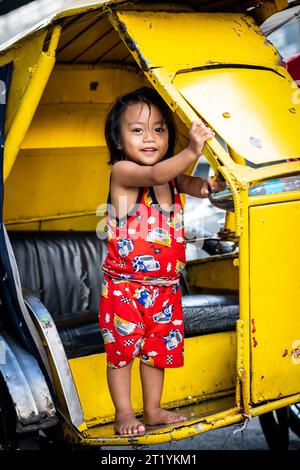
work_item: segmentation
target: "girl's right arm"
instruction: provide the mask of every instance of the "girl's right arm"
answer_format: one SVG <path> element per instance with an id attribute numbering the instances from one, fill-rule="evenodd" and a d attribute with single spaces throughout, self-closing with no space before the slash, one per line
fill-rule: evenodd
<path id="1" fill-rule="evenodd" d="M 189 131 L 189 145 L 179 153 L 172 157 L 157 163 L 151 166 L 143 166 L 131 161 L 119 161 L 114 164 L 112 170 L 112 179 L 119 185 L 125 187 L 132 187 L 153 186 L 165 184 L 177 176 L 190 166 L 201 154 L 205 141 L 214 137 L 214 132 L 208 128 L 200 121 L 194 121 Z"/>

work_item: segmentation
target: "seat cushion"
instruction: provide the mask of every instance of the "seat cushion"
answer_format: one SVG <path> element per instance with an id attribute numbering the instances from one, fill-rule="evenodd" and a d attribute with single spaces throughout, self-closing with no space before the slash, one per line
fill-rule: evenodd
<path id="1" fill-rule="evenodd" d="M 107 252 L 105 240 L 100 240 L 94 232 L 75 232 L 71 231 L 65 232 L 32 232 L 28 231 L 20 232 L 8 232 L 19 270 L 21 285 L 34 293 L 42 302 L 50 312 L 55 322 L 63 322 L 64 317 L 75 324 L 83 311 L 97 312 L 101 291 L 102 274 L 101 267 Z"/>
<path id="2" fill-rule="evenodd" d="M 234 296 L 214 295 L 200 294 L 202 295 L 190 295 L 182 297 L 182 304 L 184 317 L 185 331 L 186 337 L 191 336 L 230 330 L 235 330 L 239 312 L 238 297 Z"/>

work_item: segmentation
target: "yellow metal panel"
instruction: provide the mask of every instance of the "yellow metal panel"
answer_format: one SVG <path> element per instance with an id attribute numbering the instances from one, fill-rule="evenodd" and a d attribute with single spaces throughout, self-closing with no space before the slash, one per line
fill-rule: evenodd
<path id="1" fill-rule="evenodd" d="M 14 231 L 16 230 L 21 231 L 26 230 L 31 231 L 35 231 L 40 229 L 40 223 L 38 222 L 28 222 L 24 223 L 16 223 L 18 224 L 10 223 L 5 223 L 7 231 Z"/>
<path id="2" fill-rule="evenodd" d="M 99 149 L 106 146 L 104 136 L 104 122 L 108 111 L 107 107 L 97 104 L 82 103 L 78 104 L 46 104 L 40 105 L 34 117 L 31 127 L 24 140 L 22 145 L 22 149 L 41 149 L 41 156 L 45 149 L 55 149 L 74 148 L 77 154 L 80 148 L 82 152 L 87 152 L 92 148 Z"/>
<path id="3" fill-rule="evenodd" d="M 270 71 L 236 68 L 192 72 L 178 75 L 173 82 L 188 102 L 196 109 L 237 154 L 256 164 L 300 157 L 300 143 L 298 136 L 300 125 L 300 104 L 291 100 L 294 90 L 291 86 L 292 81 Z"/>
<path id="4" fill-rule="evenodd" d="M 53 28 L 47 51 L 41 51 L 37 64 L 29 72 L 31 76 L 27 87 L 23 92 L 17 112 L 15 114 L 5 140 L 4 157 L 4 163 L 3 178 L 5 182 L 10 172 L 18 153 L 20 147 L 28 129 L 54 66 L 55 62 L 55 53 L 60 35 L 61 29 L 58 25 Z M 23 69 L 23 75 L 27 75 L 27 70 Z M 9 91 L 14 94 L 14 89 Z"/>
<path id="5" fill-rule="evenodd" d="M 254 403 L 286 396 L 300 391 L 300 281 L 299 273 L 300 261 L 299 241 L 300 237 L 300 201 L 293 201 L 250 208 L 249 228 L 250 234 L 250 316 L 251 338 L 251 398 Z"/>
<path id="6" fill-rule="evenodd" d="M 100 221 L 100 217 L 93 215 L 82 215 L 77 217 L 74 215 L 71 217 L 66 217 L 61 219 L 59 218 L 55 218 L 51 220 L 40 221 L 40 230 L 47 231 L 60 230 L 65 231 L 69 230 L 80 231 L 88 231 L 95 232 L 96 228 Z M 104 224 L 104 218 L 103 221 Z"/>
<path id="7" fill-rule="evenodd" d="M 14 65 L 13 72 L 7 106 L 6 109 L 5 132 L 6 135 L 11 126 L 12 122 L 19 107 L 25 91 L 32 77 L 33 71 L 39 60 L 45 38 L 46 32 L 44 31 L 40 31 L 29 39 L 23 41 L 22 47 L 13 47 L 8 51 L 0 55 L 0 65 L 13 61 L 14 61 Z"/>
<path id="8" fill-rule="evenodd" d="M 235 332 L 226 332 L 185 339 L 185 364 L 183 368 L 167 370 L 162 401 L 163 406 L 172 406 L 187 404 L 212 396 L 231 389 L 235 386 L 236 370 L 236 341 Z M 106 363 L 105 354 L 99 354 L 70 360 L 70 365 L 83 409 L 85 418 L 90 425 L 103 421 L 112 420 L 114 415 L 114 408 L 110 397 L 106 379 Z M 139 361 L 137 360 L 133 363 L 132 376 L 132 403 L 136 412 L 142 412 L 142 396 L 139 375 Z"/>
<path id="9" fill-rule="evenodd" d="M 85 148 L 84 150 L 68 152 L 60 149 L 57 153 L 26 151 L 21 152 L 6 183 L 5 191 L 4 221 L 14 221 L 35 218 L 59 218 L 63 214 L 76 214 L 76 212 L 91 212 L 95 214 L 99 203 L 105 203 L 108 191 L 109 177 L 109 169 L 106 163 L 107 159 L 106 150 Z"/>
<path id="10" fill-rule="evenodd" d="M 113 68 L 108 65 L 71 65 L 73 66 L 57 64 L 52 73 L 41 100 L 41 104 L 64 104 L 68 103 L 72 104 L 83 103 L 87 104 L 94 103 L 102 104 L 104 110 L 106 106 L 111 105 L 117 96 L 145 85 L 146 81 L 144 77 L 138 73 L 137 67 L 117 65 Z M 101 122 L 99 122 L 99 128 L 101 131 Z"/>
<path id="11" fill-rule="evenodd" d="M 219 255 L 188 262 L 186 267 L 188 275 L 189 286 L 192 288 L 211 289 L 216 289 L 238 291 L 239 285 L 239 271 L 238 266 L 233 263 L 236 261 L 238 255 Z"/>
<path id="12" fill-rule="evenodd" d="M 147 68 L 158 67 L 164 67 L 170 70 L 176 70 L 198 66 L 211 65 L 218 63 L 241 64 L 250 64 L 258 66 L 275 67 L 280 59 L 279 55 L 271 44 L 266 44 L 264 36 L 252 18 L 243 14 L 219 13 L 185 13 L 139 12 L 120 11 L 116 15 L 130 39 L 127 44 L 131 50 L 136 50 Z"/>

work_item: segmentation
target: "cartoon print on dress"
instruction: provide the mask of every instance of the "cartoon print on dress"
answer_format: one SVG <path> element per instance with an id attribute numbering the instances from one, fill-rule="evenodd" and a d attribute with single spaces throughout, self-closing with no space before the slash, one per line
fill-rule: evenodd
<path id="1" fill-rule="evenodd" d="M 131 302 L 131 298 L 127 297 L 123 295 L 121 297 L 121 302 L 123 302 L 127 304 L 130 304 Z"/>
<path id="2" fill-rule="evenodd" d="M 167 217 L 166 220 L 167 225 L 174 228 L 174 230 L 179 230 L 183 228 L 184 224 L 183 213 L 183 209 L 180 208 L 177 213 L 173 216 Z"/>
<path id="3" fill-rule="evenodd" d="M 173 359 L 172 355 L 167 355 L 167 364 L 169 365 L 173 364 Z"/>
<path id="4" fill-rule="evenodd" d="M 146 308 L 151 307 L 154 305 L 155 300 L 159 293 L 159 289 L 155 289 L 151 291 L 152 290 L 148 289 L 144 286 L 141 287 L 136 289 L 135 288 L 135 293 L 133 295 L 141 305 L 142 305 Z"/>
<path id="5" fill-rule="evenodd" d="M 122 291 L 116 289 L 113 291 L 113 295 L 116 296 L 121 296 L 122 295 Z"/>
<path id="6" fill-rule="evenodd" d="M 156 351 L 152 351 L 148 352 L 148 354 L 149 357 L 154 357 L 158 355 L 158 352 Z M 153 334 L 152 336 L 154 336 Z"/>
<path id="7" fill-rule="evenodd" d="M 130 322 L 122 318 L 116 314 L 115 313 L 114 320 L 114 325 L 116 330 L 120 335 L 125 336 L 126 336 L 134 332 L 136 328 L 136 324 L 132 322 Z"/>
<path id="8" fill-rule="evenodd" d="M 132 262 L 132 266 L 135 272 L 142 271 L 142 272 L 155 271 L 160 269 L 160 263 L 151 255 L 139 255 L 135 257 L 134 258 Z"/>
<path id="9" fill-rule="evenodd" d="M 107 280 L 103 279 L 102 284 L 102 288 L 101 295 L 106 298 L 108 298 L 108 284 Z"/>
<path id="10" fill-rule="evenodd" d="M 151 197 L 151 195 L 150 190 L 145 194 L 144 199 L 145 205 L 149 207 L 155 207 L 155 205 Z"/>
<path id="11" fill-rule="evenodd" d="M 182 271 L 184 269 L 185 265 L 185 263 L 184 263 L 179 260 L 178 261 L 177 259 L 176 264 L 175 270 L 178 272 Z"/>
<path id="12" fill-rule="evenodd" d="M 168 231 L 162 228 L 156 227 L 150 231 L 149 232 L 146 238 L 146 241 L 150 241 L 156 243 L 169 247 L 171 246 L 172 240 L 170 235 Z"/>
<path id="13" fill-rule="evenodd" d="M 107 329 L 108 328 L 102 328 L 101 331 L 101 333 L 103 337 L 104 344 L 114 343 L 116 341 L 112 331 Z"/>
<path id="14" fill-rule="evenodd" d="M 156 222 L 156 218 L 154 216 L 150 216 L 147 221 L 148 224 L 151 225 L 155 223 Z"/>
<path id="15" fill-rule="evenodd" d="M 154 250 L 152 251 L 156 254 L 159 254 L 160 253 L 162 249 L 160 248 L 154 247 L 156 246 L 152 243 L 151 245 L 150 243 L 150 248 Z"/>
<path id="16" fill-rule="evenodd" d="M 177 330 L 171 330 L 169 334 L 165 336 L 164 335 L 164 340 L 166 347 L 168 350 L 172 350 L 178 347 L 179 343 L 181 343 L 183 339 L 182 334 L 180 331 L 176 329 Z"/>
<path id="17" fill-rule="evenodd" d="M 175 294 L 180 287 L 179 283 L 175 283 L 177 284 L 173 284 L 172 287 L 172 292 Z"/>
<path id="18" fill-rule="evenodd" d="M 118 252 L 120 256 L 124 257 L 128 255 L 132 250 L 133 252 L 134 246 L 132 240 L 128 238 L 124 238 L 117 241 L 118 248 Z"/>
<path id="19" fill-rule="evenodd" d="M 110 368 L 115 369 L 117 369 L 117 365 L 116 367 L 113 363 L 110 362 L 107 362 L 107 366 Z"/>
<path id="20" fill-rule="evenodd" d="M 127 281 L 128 280 L 133 278 L 135 276 L 128 274 L 120 273 L 119 275 L 122 279 L 118 281 L 121 282 L 122 282 L 122 283 Z"/>
<path id="21" fill-rule="evenodd" d="M 172 304 L 165 306 L 162 311 L 153 315 L 153 321 L 157 323 L 164 324 L 170 323 L 172 319 L 173 308 L 174 308 Z"/>
<path id="22" fill-rule="evenodd" d="M 153 358 L 146 354 L 142 354 L 140 357 L 141 361 L 147 364 L 152 366 L 154 365 L 154 361 Z"/>
<path id="23" fill-rule="evenodd" d="M 142 340 L 142 338 L 139 338 L 135 344 L 134 347 L 133 356 L 135 357 L 139 352 L 141 346 Z"/>

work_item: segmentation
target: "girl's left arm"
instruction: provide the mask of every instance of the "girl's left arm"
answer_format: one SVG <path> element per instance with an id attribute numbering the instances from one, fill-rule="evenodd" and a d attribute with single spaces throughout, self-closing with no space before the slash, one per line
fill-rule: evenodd
<path id="1" fill-rule="evenodd" d="M 217 192 L 225 189 L 226 185 L 225 183 L 213 177 L 209 177 L 206 179 L 199 177 L 186 175 L 186 174 L 182 173 L 176 177 L 178 189 L 180 193 L 184 193 L 195 197 L 204 198 L 208 197 L 210 187 L 211 192 Z"/>

